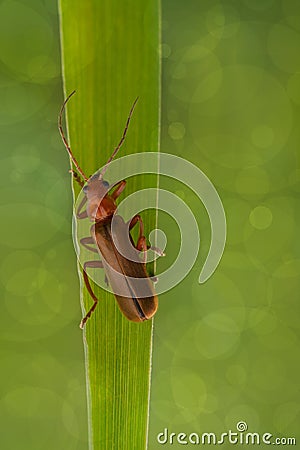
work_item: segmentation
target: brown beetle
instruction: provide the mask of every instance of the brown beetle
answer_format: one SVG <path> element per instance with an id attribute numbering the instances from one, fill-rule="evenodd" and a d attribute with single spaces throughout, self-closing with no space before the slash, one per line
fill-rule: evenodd
<path id="1" fill-rule="evenodd" d="M 135 215 L 128 224 L 116 213 L 116 201 L 126 186 L 126 180 L 118 182 L 112 191 L 107 181 L 103 180 L 103 176 L 108 166 L 118 152 L 124 141 L 133 111 L 138 99 L 132 104 L 121 139 L 100 174 L 96 174 L 88 178 L 81 169 L 72 152 L 64 133 L 62 126 L 62 117 L 66 104 L 75 91 L 73 91 L 65 100 L 59 113 L 58 124 L 60 135 L 72 161 L 78 172 L 71 170 L 75 179 L 83 189 L 85 195 L 76 214 L 78 219 L 89 218 L 93 223 L 90 236 L 81 239 L 81 244 L 87 249 L 100 255 L 102 261 L 86 261 L 83 266 L 83 276 L 86 287 L 94 302 L 92 306 L 80 323 L 82 329 L 97 305 L 98 299 L 93 291 L 86 271 L 87 267 L 104 268 L 107 279 L 111 286 L 121 311 L 128 320 L 136 322 L 141 322 L 152 318 L 158 309 L 158 298 L 154 291 L 153 284 L 146 270 L 146 261 L 137 260 L 136 252 L 147 251 L 147 246 L 142 219 L 139 215 Z M 138 223 L 139 225 L 139 237 L 135 246 L 129 231 Z M 161 256 L 164 255 L 158 248 L 151 248 Z M 120 245 L 124 250 L 126 246 L 125 257 L 123 252 L 119 251 Z M 131 245 L 125 245 L 128 241 L 128 231 Z M 112 231 L 112 222 L 114 218 L 114 227 Z"/>

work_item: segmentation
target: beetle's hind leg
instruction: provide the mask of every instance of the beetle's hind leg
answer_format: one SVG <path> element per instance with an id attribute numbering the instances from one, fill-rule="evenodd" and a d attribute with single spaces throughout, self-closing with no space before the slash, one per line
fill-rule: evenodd
<path id="1" fill-rule="evenodd" d="M 139 224 L 139 234 L 137 242 L 135 248 L 140 251 L 144 251 L 145 256 L 144 259 L 144 263 L 146 263 L 146 251 L 149 249 L 153 250 L 152 251 L 160 256 L 165 256 L 165 254 L 163 251 L 156 247 L 147 245 L 145 236 L 144 235 L 144 225 L 142 219 L 140 215 L 137 215 L 133 217 L 129 223 L 129 230 L 131 230 L 138 222 Z"/>
<path id="2" fill-rule="evenodd" d="M 80 323 L 80 328 L 83 329 L 85 324 L 95 309 L 97 305 L 98 301 L 98 299 L 92 289 L 86 270 L 87 267 L 94 268 L 103 268 L 103 265 L 101 261 L 88 261 L 84 263 L 83 272 L 83 276 L 85 284 L 86 287 L 88 291 L 94 302 L 92 306 Z"/>
<path id="3" fill-rule="evenodd" d="M 143 263 L 146 264 L 147 252 L 146 254 L 147 248 L 147 244 L 146 239 L 144 235 L 144 225 L 142 219 L 140 215 L 137 215 L 133 217 L 129 223 L 129 230 L 131 230 L 138 222 L 139 224 L 139 233 L 136 246 L 135 244 L 134 246 L 135 248 L 140 251 L 144 251 L 144 254 Z"/>

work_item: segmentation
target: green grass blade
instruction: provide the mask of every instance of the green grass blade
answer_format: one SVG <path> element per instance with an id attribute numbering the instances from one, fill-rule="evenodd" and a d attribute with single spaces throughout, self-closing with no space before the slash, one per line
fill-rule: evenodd
<path id="1" fill-rule="evenodd" d="M 68 130 L 72 149 L 84 172 L 89 176 L 105 163 L 120 138 L 130 108 L 135 98 L 139 95 L 139 101 L 123 147 L 120 154 L 124 155 L 144 151 L 158 151 L 159 131 L 160 72 L 159 53 L 159 0 L 129 0 L 125 2 L 118 0 L 60 0 L 62 56 L 65 95 L 76 88 L 76 95 L 72 97 L 68 106 Z M 131 323 L 121 315 L 113 296 L 95 287 L 96 295 L 101 299 L 92 318 L 88 321 L 85 332 L 85 341 L 90 432 L 90 448 L 96 450 L 110 449 L 146 449 L 151 358 L 152 321 L 141 324 Z M 126 192 L 130 193 L 149 184 L 147 176 L 129 181 Z M 155 212 L 144 214 L 145 230 L 149 231 L 155 227 Z M 82 300 L 86 311 L 92 302 L 85 288 L 82 288 Z"/>

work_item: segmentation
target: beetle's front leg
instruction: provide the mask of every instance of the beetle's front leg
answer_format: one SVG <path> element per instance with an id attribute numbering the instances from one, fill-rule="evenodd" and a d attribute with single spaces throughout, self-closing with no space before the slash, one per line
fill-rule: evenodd
<path id="1" fill-rule="evenodd" d="M 111 196 L 115 201 L 118 198 L 125 188 L 126 186 L 126 182 L 127 181 L 123 180 L 121 181 L 115 185 L 115 188 L 111 195 Z"/>
<path id="2" fill-rule="evenodd" d="M 87 197 L 84 197 L 80 203 L 78 208 L 76 212 L 76 218 L 79 219 L 83 219 L 88 217 L 87 212 L 86 210 L 81 211 L 85 205 L 87 201 Z"/>

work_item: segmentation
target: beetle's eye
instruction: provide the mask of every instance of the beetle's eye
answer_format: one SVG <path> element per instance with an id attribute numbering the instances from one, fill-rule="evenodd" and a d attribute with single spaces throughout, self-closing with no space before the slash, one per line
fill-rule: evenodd
<path id="1" fill-rule="evenodd" d="M 89 188 L 88 184 L 87 186 L 86 184 L 83 188 L 83 192 L 86 194 Z"/>
<path id="2" fill-rule="evenodd" d="M 106 181 L 102 181 L 104 187 L 108 188 L 109 187 L 109 183 Z"/>

